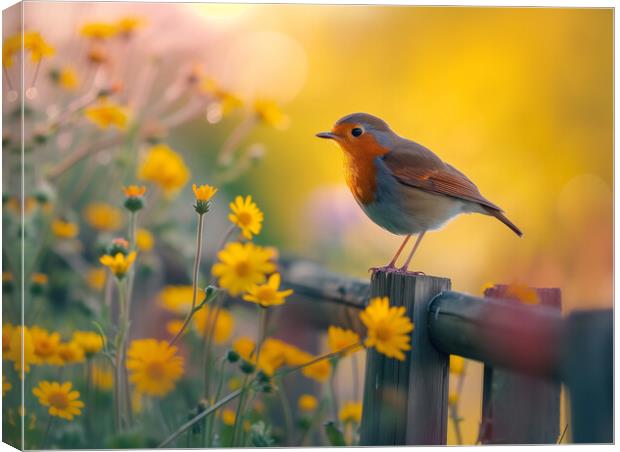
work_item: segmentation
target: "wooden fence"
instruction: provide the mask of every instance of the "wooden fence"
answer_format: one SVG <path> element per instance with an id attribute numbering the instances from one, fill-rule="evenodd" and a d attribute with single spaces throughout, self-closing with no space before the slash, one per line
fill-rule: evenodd
<path id="1" fill-rule="evenodd" d="M 389 359 L 372 350 L 368 350 L 360 441 L 360 445 L 443 445 L 447 440 L 449 369 L 449 354 L 457 355 L 484 363 L 483 390 L 479 442 L 501 444 L 555 444 L 560 436 L 560 389 L 563 384 L 568 391 L 570 406 L 570 437 L 574 443 L 613 443 L 613 316 L 611 310 L 576 311 L 563 318 L 561 312 L 561 294 L 559 289 L 535 289 L 539 304 L 526 304 L 506 298 L 506 286 L 499 285 L 487 290 L 482 298 L 451 291 L 451 282 L 448 278 L 378 271 L 373 273 L 370 282 L 334 274 L 311 262 L 295 261 L 286 263 L 283 273 L 285 281 L 300 295 L 314 301 L 334 303 L 353 310 L 363 309 L 371 296 L 389 296 L 391 304 L 405 307 L 415 326 L 411 337 L 412 349 L 404 362 Z M 351 323 L 349 315 L 343 322 Z"/>

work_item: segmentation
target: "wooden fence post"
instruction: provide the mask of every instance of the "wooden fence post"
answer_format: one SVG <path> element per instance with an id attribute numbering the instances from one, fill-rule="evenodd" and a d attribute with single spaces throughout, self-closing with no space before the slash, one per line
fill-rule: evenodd
<path id="1" fill-rule="evenodd" d="M 450 288 L 450 279 L 394 272 L 374 271 L 371 280 L 370 297 L 388 296 L 392 305 L 405 307 L 415 326 L 411 336 L 412 350 L 408 353 L 405 362 L 385 357 L 374 350 L 367 351 L 366 373 L 360 445 L 446 445 L 447 435 L 448 401 L 448 376 L 449 356 L 437 350 L 430 342 L 427 328 L 428 304 L 435 295 Z"/>
<path id="2" fill-rule="evenodd" d="M 595 310 L 591 311 L 574 311 L 566 319 L 567 325 L 563 341 L 564 347 L 563 374 L 570 396 L 571 426 L 570 431 L 572 441 L 576 443 L 612 443 L 614 439 L 614 395 L 613 310 Z"/>
<path id="3" fill-rule="evenodd" d="M 484 369 L 483 386 L 482 418 L 479 441 L 484 444 L 553 444 L 557 442 L 560 430 L 560 396 L 561 386 L 559 382 L 514 372 L 500 367 L 485 365 Z M 536 289 L 535 293 L 539 304 L 561 310 L 561 294 L 559 289 Z M 511 296 L 508 291 L 508 286 L 497 285 L 485 291 L 485 297 L 509 300 Z M 534 294 L 532 288 L 525 291 L 531 291 L 530 296 Z M 516 304 L 521 302 L 515 299 Z"/>

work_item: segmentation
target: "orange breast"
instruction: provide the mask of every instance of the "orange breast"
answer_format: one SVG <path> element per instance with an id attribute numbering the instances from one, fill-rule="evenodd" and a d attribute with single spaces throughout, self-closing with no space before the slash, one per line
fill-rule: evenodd
<path id="1" fill-rule="evenodd" d="M 354 196 L 360 203 L 369 204 L 375 200 L 376 186 L 376 168 L 373 161 L 375 156 L 363 157 L 355 157 L 347 156 L 346 161 L 345 175 L 346 181 Z"/>

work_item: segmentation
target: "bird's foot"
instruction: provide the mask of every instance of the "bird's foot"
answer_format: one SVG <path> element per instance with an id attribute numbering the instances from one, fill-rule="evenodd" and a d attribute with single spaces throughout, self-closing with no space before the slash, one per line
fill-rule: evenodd
<path id="1" fill-rule="evenodd" d="M 412 275 L 421 276 L 425 276 L 425 273 L 420 271 L 410 271 L 406 268 L 408 267 L 401 267 L 397 269 L 396 268 L 396 272 L 401 274 Z"/>
<path id="2" fill-rule="evenodd" d="M 389 265 L 374 267 L 369 267 L 368 271 L 373 273 L 378 271 L 383 272 L 396 272 L 400 269 L 396 268 L 393 264 L 387 264 Z"/>

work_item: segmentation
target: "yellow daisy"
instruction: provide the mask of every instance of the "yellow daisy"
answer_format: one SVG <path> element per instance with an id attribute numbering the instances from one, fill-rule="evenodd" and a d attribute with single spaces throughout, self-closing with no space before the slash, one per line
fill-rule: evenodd
<path id="1" fill-rule="evenodd" d="M 89 107 L 84 110 L 84 114 L 87 119 L 102 129 L 107 129 L 112 126 L 123 131 L 125 129 L 129 120 L 129 110 L 125 107 L 119 105 L 105 99 L 101 99 L 97 104 Z"/>
<path id="2" fill-rule="evenodd" d="M 96 332 L 90 331 L 75 331 L 73 334 L 72 341 L 82 348 L 88 359 L 97 353 L 102 349 L 104 345 L 102 336 Z"/>
<path id="3" fill-rule="evenodd" d="M 109 204 L 96 202 L 98 203 L 91 203 L 85 208 L 84 215 L 87 223 L 95 229 L 101 231 L 113 231 L 117 230 L 122 226 L 123 220 L 122 212 L 117 208 Z"/>
<path id="4" fill-rule="evenodd" d="M 234 327 L 234 318 L 228 310 L 221 308 L 218 315 L 213 337 L 216 344 L 222 344 L 228 341 L 232 334 Z M 200 334 L 204 334 L 208 317 L 212 311 L 207 305 L 196 312 L 196 313 L 193 317 L 194 325 Z"/>
<path id="5" fill-rule="evenodd" d="M 285 298 L 293 294 L 293 290 L 289 289 L 283 291 L 279 291 L 281 278 L 279 273 L 274 273 L 268 279 L 267 283 L 259 285 L 253 285 L 247 289 L 247 293 L 243 297 L 244 300 L 250 302 L 258 304 L 263 307 L 273 306 L 282 304 L 285 302 Z"/>
<path id="6" fill-rule="evenodd" d="M 21 52 L 22 46 L 22 37 L 21 33 L 14 35 L 7 38 L 3 41 L 2 54 L 2 63 L 4 67 L 8 68 L 12 67 L 13 63 L 13 56 Z"/>
<path id="7" fill-rule="evenodd" d="M 182 357 L 177 355 L 177 347 L 169 346 L 166 341 L 158 341 L 154 339 L 141 339 L 132 341 L 127 354 L 126 366 L 130 373 L 129 379 L 136 387 L 139 392 L 156 397 L 162 397 L 174 389 L 176 383 L 181 377 L 184 371 L 184 361 Z"/>
<path id="8" fill-rule="evenodd" d="M 142 180 L 146 180 L 154 183 L 161 187 L 168 196 L 176 192 L 185 185 L 190 175 L 189 170 L 181 156 L 165 144 L 158 144 L 149 149 L 138 170 L 138 177 Z"/>
<path id="9" fill-rule="evenodd" d="M 103 365 L 94 363 L 91 368 L 91 381 L 94 387 L 103 391 L 107 391 L 113 388 L 114 379 L 114 375 L 112 367 L 108 365 Z"/>
<path id="10" fill-rule="evenodd" d="M 4 374 L 2 377 L 2 396 L 4 397 L 7 392 L 12 388 L 12 384 L 6 378 Z"/>
<path id="11" fill-rule="evenodd" d="M 341 408 L 339 414 L 339 418 L 342 423 L 351 423 L 360 424 L 362 417 L 362 402 L 349 401 L 344 403 Z"/>
<path id="12" fill-rule="evenodd" d="M 145 25 L 145 21 L 141 18 L 132 16 L 128 16 L 120 19 L 116 24 L 116 27 L 120 35 L 127 37 L 131 36 L 134 32 Z"/>
<path id="13" fill-rule="evenodd" d="M 146 191 L 146 187 L 144 186 L 131 185 L 127 187 L 123 187 L 123 193 L 124 193 L 126 197 L 141 197 L 145 195 Z"/>
<path id="14" fill-rule="evenodd" d="M 154 238 L 152 234 L 148 230 L 143 228 L 139 228 L 136 232 L 136 245 L 139 250 L 147 252 L 153 249 L 154 245 Z"/>
<path id="15" fill-rule="evenodd" d="M 241 196 L 237 196 L 234 201 L 230 203 L 230 208 L 232 212 L 228 217 L 231 222 L 240 228 L 244 236 L 249 240 L 260 233 L 264 217 L 263 213 L 252 200 L 251 196 L 249 194 L 245 199 Z"/>
<path id="16" fill-rule="evenodd" d="M 62 383 L 57 382 L 41 381 L 37 387 L 32 390 L 33 394 L 38 398 L 41 405 L 49 407 L 48 411 L 50 415 L 66 419 L 70 421 L 76 416 L 81 415 L 81 410 L 84 406 L 83 402 L 79 400 L 80 394 L 78 391 L 72 391 L 72 382 L 66 382 Z"/>
<path id="17" fill-rule="evenodd" d="M 77 236 L 79 232 L 79 228 L 76 223 L 68 222 L 61 219 L 54 219 L 51 224 L 52 233 L 58 238 L 67 239 L 73 238 Z"/>
<path id="18" fill-rule="evenodd" d="M 15 370 L 20 372 L 20 377 L 21 379 L 22 362 L 23 360 L 23 369 L 26 374 L 30 371 L 30 364 L 36 364 L 38 359 L 35 353 L 35 348 L 30 329 L 28 327 L 16 326 L 10 329 L 11 331 L 8 350 L 6 355 L 6 359 L 13 361 Z"/>
<path id="19" fill-rule="evenodd" d="M 222 411 L 222 421 L 225 425 L 230 426 L 234 425 L 236 419 L 236 415 L 235 411 L 229 408 L 227 408 Z"/>
<path id="20" fill-rule="evenodd" d="M 262 284 L 266 278 L 266 274 L 271 273 L 275 270 L 275 266 L 271 260 L 274 254 L 271 250 L 255 245 L 250 242 L 244 244 L 236 242 L 229 244 L 217 254 L 218 262 L 214 264 L 212 272 L 214 276 L 219 277 L 219 286 L 227 290 L 231 295 L 235 296 L 257 284 Z"/>
<path id="21" fill-rule="evenodd" d="M 265 124 L 275 128 L 284 128 L 289 124 L 289 119 L 282 111 L 278 104 L 272 100 L 260 99 L 255 101 L 254 106 L 254 111 L 258 119 Z"/>
<path id="22" fill-rule="evenodd" d="M 97 291 L 102 290 L 105 284 L 106 278 L 106 271 L 100 268 L 96 268 L 88 271 L 86 277 L 87 282 L 88 286 Z"/>
<path id="23" fill-rule="evenodd" d="M 88 38 L 102 40 L 115 36 L 119 31 L 118 27 L 114 24 L 103 22 L 91 22 L 83 25 L 80 30 L 80 34 Z"/>
<path id="24" fill-rule="evenodd" d="M 63 361 L 58 355 L 61 342 L 60 334 L 56 332 L 50 334 L 47 330 L 37 326 L 33 326 L 30 330 L 34 347 L 34 352 L 37 362 L 41 364 L 62 365 Z"/>
<path id="25" fill-rule="evenodd" d="M 159 298 L 164 309 L 177 314 L 186 314 L 191 309 L 192 303 L 193 287 L 190 285 L 170 285 L 164 287 L 159 294 Z M 198 305 L 204 297 L 204 293 L 197 291 L 195 302 L 195 305 Z"/>
<path id="26" fill-rule="evenodd" d="M 25 32 L 23 37 L 24 41 L 24 50 L 30 52 L 31 60 L 34 63 L 38 63 L 45 57 L 49 57 L 55 55 L 55 49 L 44 40 L 39 32 L 29 31 Z"/>
<path id="27" fill-rule="evenodd" d="M 71 67 L 63 67 L 58 73 L 58 84 L 64 89 L 68 91 L 75 91 L 78 87 L 79 89 L 80 81 L 76 71 Z"/>
<path id="28" fill-rule="evenodd" d="M 135 260 L 136 256 L 136 252 L 130 252 L 127 256 L 120 252 L 118 252 L 114 257 L 109 255 L 105 255 L 100 258 L 100 262 L 104 265 L 108 267 L 116 277 L 120 279 L 123 278 Z"/>
<path id="29" fill-rule="evenodd" d="M 244 359 L 249 361 L 254 350 L 256 346 L 255 342 L 250 338 L 246 336 L 242 336 L 238 338 L 233 342 L 233 349 Z"/>
<path id="30" fill-rule="evenodd" d="M 61 343 L 58 348 L 58 355 L 62 360 L 65 364 L 69 364 L 83 362 L 85 358 L 85 354 L 83 349 L 74 341 L 69 342 Z"/>
<path id="31" fill-rule="evenodd" d="M 308 394 L 304 394 L 299 397 L 298 402 L 298 406 L 301 411 L 308 412 L 313 412 L 316 408 L 318 406 L 318 402 L 316 398 L 312 395 Z"/>
<path id="32" fill-rule="evenodd" d="M 331 351 L 335 353 L 352 345 L 360 341 L 359 335 L 351 330 L 345 329 L 335 326 L 330 326 L 328 329 L 328 344 Z M 349 350 L 347 353 L 348 354 L 355 350 Z"/>
<path id="33" fill-rule="evenodd" d="M 360 318 L 369 331 L 365 342 L 367 347 L 375 347 L 378 352 L 401 361 L 405 359 L 404 351 L 410 350 L 410 333 L 414 328 L 413 324 L 406 314 L 404 307 L 390 307 L 388 297 L 377 297 L 370 300 L 370 303 L 364 311 L 360 313 Z"/>
<path id="34" fill-rule="evenodd" d="M 198 186 L 195 183 L 191 186 L 197 201 L 202 201 L 207 202 L 217 193 L 218 189 L 212 186 L 205 184 Z"/>

